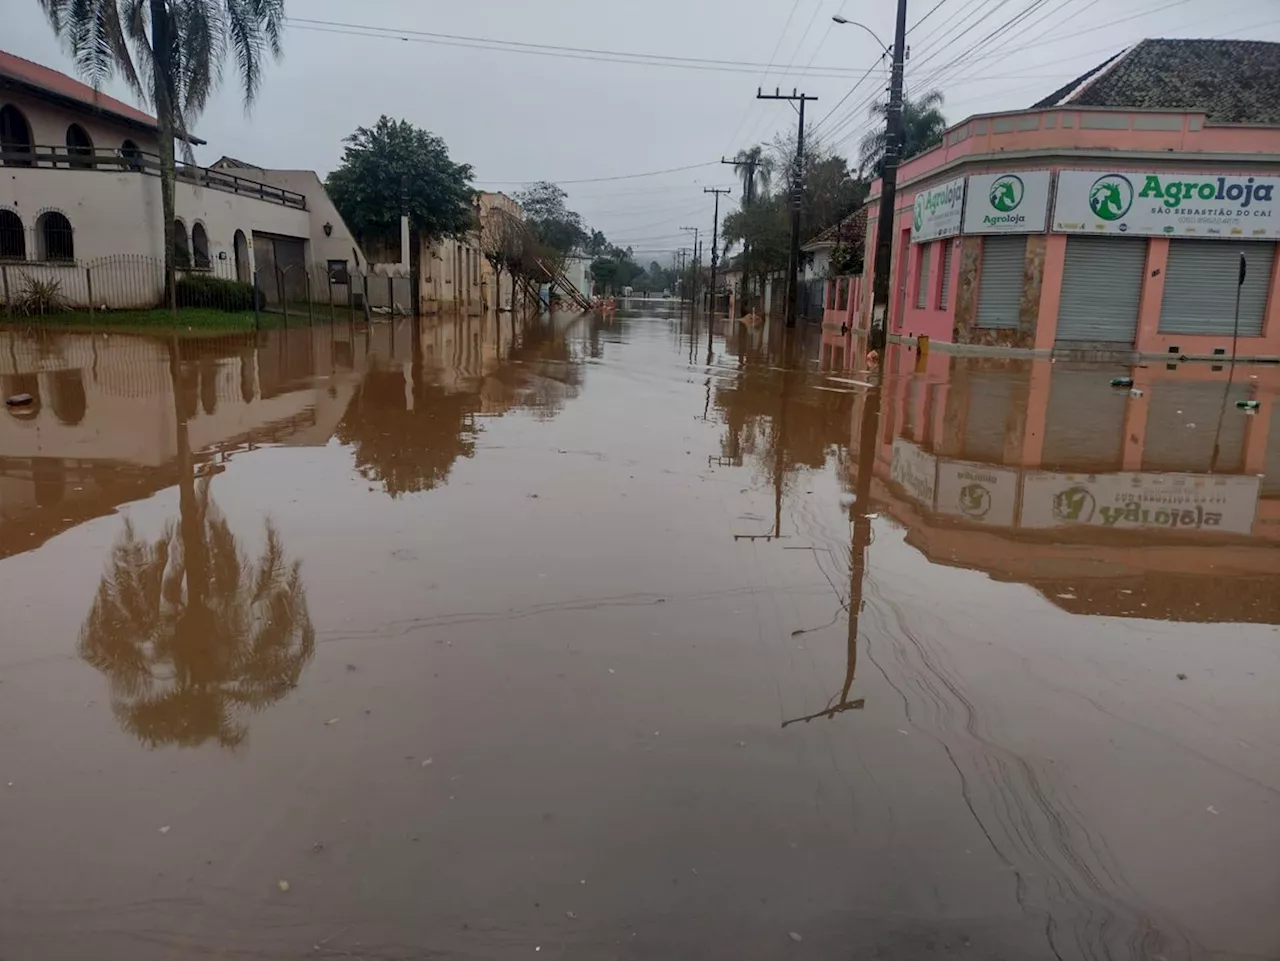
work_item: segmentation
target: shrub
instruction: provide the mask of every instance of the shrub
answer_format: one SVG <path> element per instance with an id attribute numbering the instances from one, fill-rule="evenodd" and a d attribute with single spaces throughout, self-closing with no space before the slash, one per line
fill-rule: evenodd
<path id="1" fill-rule="evenodd" d="M 177 306 L 217 309 L 232 312 L 254 310 L 254 286 L 248 283 L 198 274 L 180 277 L 176 284 Z M 265 295 L 259 291 L 259 308 L 265 306 Z"/>
<path id="2" fill-rule="evenodd" d="M 40 279 L 24 273 L 21 277 L 19 289 L 14 303 L 18 312 L 25 315 L 31 315 L 55 313 L 65 309 L 61 291 L 61 282 L 56 279 Z"/>

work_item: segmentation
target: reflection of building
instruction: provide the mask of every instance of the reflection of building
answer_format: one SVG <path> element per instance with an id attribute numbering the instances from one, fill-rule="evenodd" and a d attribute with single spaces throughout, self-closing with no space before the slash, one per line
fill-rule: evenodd
<path id="1" fill-rule="evenodd" d="M 1274 251 L 1280 230 L 1280 117 L 1273 97 L 1258 95 L 1256 78 L 1280 70 L 1280 43 L 1148 39 L 1026 110 L 977 115 L 947 129 L 941 144 L 900 167 L 892 250 L 889 333 L 911 338 L 927 334 L 933 341 L 1039 350 L 1095 348 L 1136 350 L 1144 355 L 1214 357 L 1231 353 L 1240 255 L 1249 264 L 1241 292 L 1238 350 L 1241 356 L 1280 356 L 1280 307 Z M 875 256 L 871 249 L 865 263 L 863 297 L 870 298 Z M 879 181 L 869 197 L 870 229 L 876 230 Z"/>
<path id="2" fill-rule="evenodd" d="M 908 531 L 907 540 L 936 562 L 980 569 L 997 578 L 1032 583 L 1057 605 L 1081 612 L 1197 620 L 1230 619 L 1273 621 L 1280 617 L 1280 428 L 1273 427 L 1280 371 L 1260 370 L 1243 390 L 1260 400 L 1260 411 L 1252 416 L 1234 408 L 1238 391 L 1226 392 L 1226 372 L 1194 367 L 1137 371 L 1142 397 L 1109 388 L 1110 373 L 1052 363 L 934 356 L 917 376 L 891 374 L 914 359 L 906 348 L 890 346 L 873 494 Z"/>
<path id="3" fill-rule="evenodd" d="M 156 120 L 152 117 L 50 68 L 0 52 L 0 144 L 5 175 L 0 182 L 0 265 L 7 265 L 10 292 L 17 290 L 23 276 L 59 281 L 63 300 L 78 306 L 152 307 L 163 298 L 164 236 Z M 353 240 L 311 171 L 266 171 L 227 161 L 210 169 L 179 163 L 175 192 L 175 258 L 180 268 L 251 282 L 256 269 L 267 299 L 306 299 L 305 272 L 318 261 L 352 258 Z"/>

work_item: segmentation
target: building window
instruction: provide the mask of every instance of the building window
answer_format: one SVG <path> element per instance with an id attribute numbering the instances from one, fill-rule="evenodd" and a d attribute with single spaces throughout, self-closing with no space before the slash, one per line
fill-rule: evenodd
<path id="1" fill-rule="evenodd" d="M 184 223 L 179 219 L 175 219 L 173 227 L 174 231 L 173 244 L 173 263 L 176 268 L 185 269 L 191 267 L 191 259 L 190 248 L 187 230 Z"/>
<path id="2" fill-rule="evenodd" d="M 140 169 L 141 163 L 141 152 L 136 143 L 129 139 L 125 139 L 122 143 L 119 151 L 121 156 L 125 161 L 124 166 L 131 169 Z"/>
<path id="3" fill-rule="evenodd" d="M 67 128 L 65 140 L 71 165 L 75 167 L 88 167 L 93 165 L 93 143 L 86 131 L 78 124 L 73 123 Z"/>
<path id="4" fill-rule="evenodd" d="M 251 282 L 249 252 L 246 237 L 242 230 L 236 230 L 233 239 L 233 250 L 236 279 L 241 282 Z"/>
<path id="5" fill-rule="evenodd" d="M 0 110 L 0 160 L 7 166 L 19 166 L 26 167 L 33 166 L 31 130 L 24 116 L 13 104 L 6 104 Z"/>
<path id="6" fill-rule="evenodd" d="M 8 210 L 0 210 L 0 260 L 15 260 L 22 261 L 26 259 L 25 234 L 21 219 L 15 212 Z"/>
<path id="7" fill-rule="evenodd" d="M 74 251 L 73 232 L 70 222 L 62 213 L 55 211 L 47 211 L 38 218 L 36 227 L 38 239 L 42 247 L 41 259 L 47 261 L 74 261 Z"/>
<path id="8" fill-rule="evenodd" d="M 327 269 L 329 281 L 334 284 L 340 284 L 344 285 L 350 283 L 350 276 L 348 266 L 348 261 L 344 259 L 329 259 L 327 262 Z"/>
<path id="9" fill-rule="evenodd" d="M 928 305 L 928 299 L 931 253 L 932 243 L 923 243 L 918 246 L 917 271 L 917 285 L 915 305 L 917 309 L 925 309 Z"/>
<path id="10" fill-rule="evenodd" d="M 197 222 L 193 225 L 191 233 L 192 249 L 195 269 L 210 270 L 211 262 L 209 252 L 207 234 L 203 223 Z"/>

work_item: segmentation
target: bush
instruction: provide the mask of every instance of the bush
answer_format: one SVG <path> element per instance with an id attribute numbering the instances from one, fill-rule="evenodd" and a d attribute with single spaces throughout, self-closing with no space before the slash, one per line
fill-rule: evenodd
<path id="1" fill-rule="evenodd" d="M 248 283 L 198 274 L 180 277 L 176 284 L 177 306 L 217 309 L 232 312 L 254 310 L 254 286 Z M 259 291 L 259 308 L 265 307 L 265 294 Z"/>
<path id="2" fill-rule="evenodd" d="M 64 309 L 61 282 L 56 279 L 40 279 L 23 273 L 20 280 L 15 305 L 18 312 L 25 315 L 41 315 L 59 312 Z"/>

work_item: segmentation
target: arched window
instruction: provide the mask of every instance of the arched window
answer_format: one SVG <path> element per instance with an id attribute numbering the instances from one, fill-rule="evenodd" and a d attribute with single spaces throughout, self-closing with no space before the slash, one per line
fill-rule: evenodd
<path id="1" fill-rule="evenodd" d="M 197 221 L 192 227 L 191 236 L 194 265 L 196 269 L 210 269 L 211 265 L 207 235 L 204 225 Z"/>
<path id="2" fill-rule="evenodd" d="M 21 261 L 26 259 L 25 233 L 21 219 L 16 213 L 10 210 L 0 210 L 0 260 L 17 260 Z"/>
<path id="3" fill-rule="evenodd" d="M 87 167 L 92 166 L 93 150 L 93 144 L 87 132 L 78 124 L 73 123 L 66 130 L 66 144 L 71 165 L 77 167 Z"/>
<path id="4" fill-rule="evenodd" d="M 251 280 L 250 274 L 249 253 L 245 233 L 241 230 L 235 230 L 233 242 L 236 279 L 242 282 L 247 282 Z"/>
<path id="5" fill-rule="evenodd" d="M 47 211 L 38 218 L 36 226 L 37 240 L 40 247 L 40 259 L 47 261 L 67 261 L 74 260 L 73 230 L 69 221 L 62 213 L 55 211 Z"/>
<path id="6" fill-rule="evenodd" d="M 13 104 L 6 104 L 0 110 L 0 158 L 5 166 L 21 166 L 28 167 L 33 165 L 32 152 L 32 143 L 30 127 L 24 115 Z"/>
<path id="7" fill-rule="evenodd" d="M 173 260 L 175 267 L 183 269 L 190 267 L 191 263 L 190 249 L 187 230 L 183 222 L 179 219 L 174 220 Z"/>
<path id="8" fill-rule="evenodd" d="M 141 162 L 141 152 L 136 143 L 129 139 L 124 139 L 119 150 L 121 156 L 125 161 L 123 165 L 127 168 L 136 169 L 140 168 Z"/>

